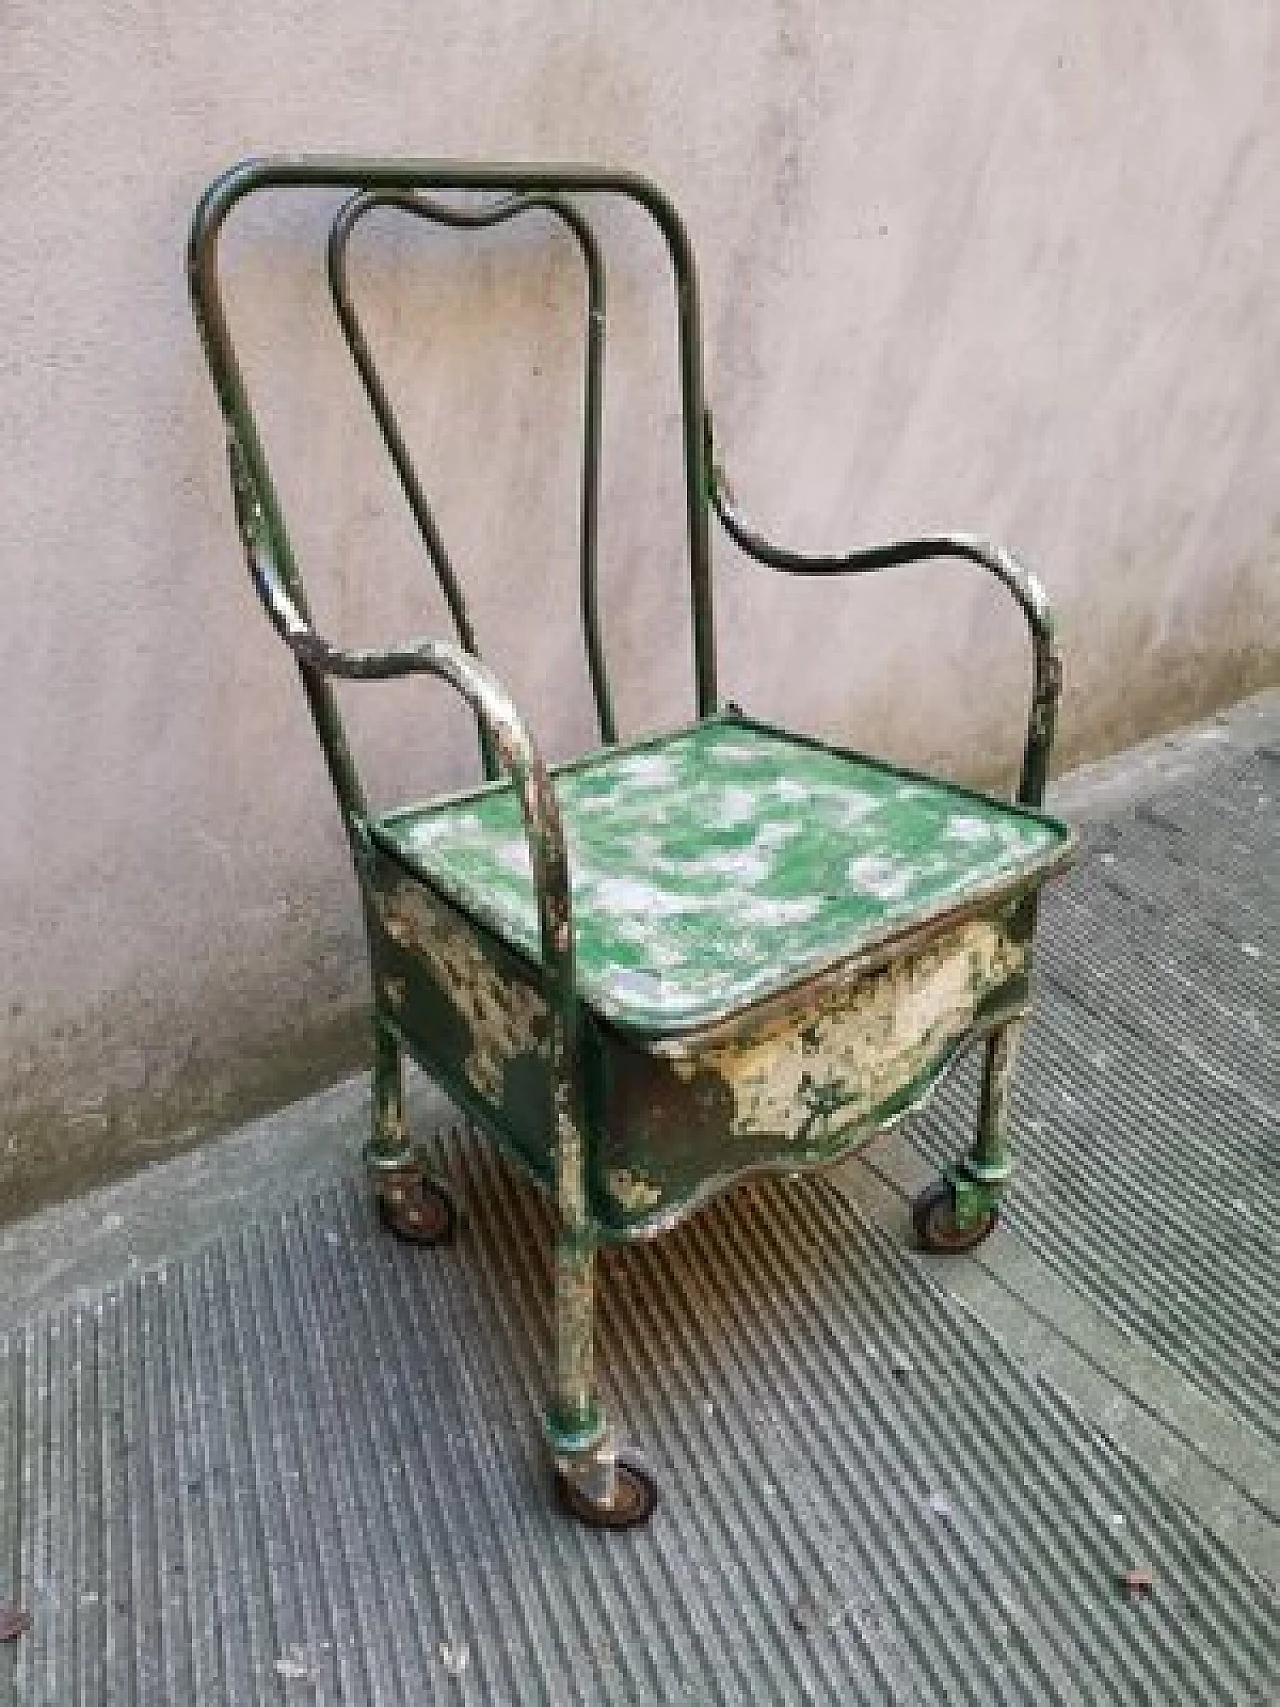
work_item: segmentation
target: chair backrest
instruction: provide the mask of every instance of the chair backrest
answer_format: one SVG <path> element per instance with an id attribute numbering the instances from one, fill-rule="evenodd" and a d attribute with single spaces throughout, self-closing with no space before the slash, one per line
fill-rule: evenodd
<path id="1" fill-rule="evenodd" d="M 663 192 L 640 176 L 579 166 L 507 165 L 291 156 L 241 163 L 214 181 L 196 208 L 188 248 L 188 273 L 194 309 L 225 420 L 239 512 L 249 495 L 266 525 L 280 578 L 302 613 L 308 612 L 305 595 L 224 312 L 218 273 L 218 237 L 230 209 L 253 193 L 302 189 L 349 191 L 330 228 L 327 259 L 330 288 L 340 325 L 452 616 L 460 645 L 477 656 L 474 634 L 456 575 L 368 345 L 352 297 L 347 266 L 348 243 L 359 222 L 375 208 L 389 208 L 454 229 L 481 230 L 533 212 L 548 213 L 565 224 L 581 248 L 587 279 L 580 557 L 581 601 L 584 641 L 602 739 L 611 743 L 617 736 L 598 616 L 596 546 L 600 466 L 602 381 L 605 337 L 605 269 L 599 242 L 580 205 L 581 197 L 622 196 L 646 210 L 663 232 L 675 277 L 696 693 L 699 717 L 716 710 L 716 690 L 701 343 L 696 267 L 686 231 Z M 363 798 L 330 687 L 316 672 L 301 668 L 332 779 L 347 816 L 363 811 Z M 493 775 L 492 755 L 484 751 L 486 773 Z M 439 192 L 468 198 L 440 201 Z"/>

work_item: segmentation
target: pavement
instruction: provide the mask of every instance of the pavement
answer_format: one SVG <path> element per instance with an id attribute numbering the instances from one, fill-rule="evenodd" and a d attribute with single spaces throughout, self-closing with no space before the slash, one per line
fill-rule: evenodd
<path id="1" fill-rule="evenodd" d="M 1037 1001 L 1016 1083 L 1019 1172 L 996 1235 L 971 1257 L 936 1259 L 910 1249 L 906 1205 L 972 1120 L 974 1071 L 952 1073 L 925 1109 L 830 1174 L 744 1187 L 655 1244 L 610 1255 L 602 1273 L 601 1377 L 612 1408 L 661 1481 L 661 1505 L 647 1530 L 614 1537 L 579 1530 L 550 1509 L 535 1422 L 549 1335 L 548 1223 L 537 1195 L 461 1129 L 428 1084 L 414 1081 L 412 1111 L 459 1190 L 463 1228 L 449 1251 L 408 1251 L 380 1234 L 359 1179 L 368 1090 L 354 1080 L 126 1181 L 0 1230 L 0 1601 L 30 1613 L 30 1630 L 0 1645 L 0 1704 L 337 1703 L 1280 1703 L 1280 1337 L 1275 1303 L 1280 1262 L 1280 692 L 1063 779 L 1050 803 L 1082 830 L 1082 860 L 1044 904 Z"/>

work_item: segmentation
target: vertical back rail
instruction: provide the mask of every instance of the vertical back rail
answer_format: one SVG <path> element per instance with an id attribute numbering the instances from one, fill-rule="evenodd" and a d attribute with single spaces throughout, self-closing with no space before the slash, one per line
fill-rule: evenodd
<path id="1" fill-rule="evenodd" d="M 375 364 L 352 297 L 347 260 L 350 239 L 357 224 L 376 208 L 390 207 L 448 227 L 471 230 L 490 228 L 530 211 L 549 211 L 575 236 L 584 258 L 588 286 L 580 524 L 580 593 L 585 647 L 602 740 L 613 744 L 617 734 L 599 618 L 598 579 L 598 524 L 605 332 L 605 268 L 600 246 L 588 222 L 572 204 L 551 194 L 517 195 L 478 210 L 451 206 L 417 194 L 395 191 L 364 191 L 349 199 L 334 220 L 328 244 L 328 269 L 331 291 L 338 317 L 378 425 L 450 609 L 461 644 L 474 655 L 480 656 L 465 604 L 436 520 L 427 502 L 393 408 Z M 495 775 L 490 754 L 486 756 L 486 775 Z"/>
<path id="2" fill-rule="evenodd" d="M 213 181 L 197 206 L 188 243 L 188 275 L 193 307 L 226 425 L 238 510 L 252 509 L 268 531 L 281 582 L 305 616 L 305 594 L 226 319 L 218 272 L 218 239 L 231 209 L 251 195 L 271 190 L 326 189 L 361 194 L 433 192 L 487 192 L 533 199 L 565 220 L 569 195 L 617 195 L 634 202 L 653 218 L 665 239 L 675 278 L 696 699 L 699 717 L 716 710 L 717 698 L 707 476 L 703 442 L 703 385 L 698 283 L 691 245 L 674 206 L 657 187 L 639 175 L 581 166 L 481 164 L 330 156 L 284 156 L 243 162 Z M 596 534 L 598 423 L 602 391 L 603 321 L 589 315 L 586 440 L 591 441 L 591 420 L 597 421 L 595 442 L 585 447 L 583 496 L 583 604 L 589 661 L 603 728 L 613 725 L 598 617 L 594 562 L 584 554 Z M 300 660 L 304 686 L 347 827 L 366 813 L 365 801 L 329 685 L 322 676 Z M 438 533 L 430 519 L 422 535 L 438 572 L 448 556 L 431 550 Z M 459 594 L 451 609 L 465 646 L 469 623 Z M 447 599 L 456 582 L 450 569 L 441 582 Z M 592 256 L 584 246 L 590 278 Z"/>

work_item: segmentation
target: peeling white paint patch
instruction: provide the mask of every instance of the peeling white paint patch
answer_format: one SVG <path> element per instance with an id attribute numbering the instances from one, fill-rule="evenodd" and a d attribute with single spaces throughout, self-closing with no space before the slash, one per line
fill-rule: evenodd
<path id="1" fill-rule="evenodd" d="M 758 798 L 756 792 L 748 788 L 730 785 L 718 790 L 718 796 L 707 812 L 705 819 L 708 829 L 734 829 L 750 823 L 756 818 L 758 810 Z"/>
<path id="2" fill-rule="evenodd" d="M 762 852 L 753 848 L 719 853 L 681 860 L 651 861 L 655 870 L 677 879 L 721 878 L 743 882 L 749 884 L 766 882 L 773 872 L 773 861 Z"/>
<path id="3" fill-rule="evenodd" d="M 662 980 L 657 972 L 612 965 L 604 967 L 602 974 L 613 994 L 622 999 L 629 997 L 647 1002 L 661 1002 L 664 994 Z"/>
<path id="4" fill-rule="evenodd" d="M 623 877 L 602 877 L 591 886 L 591 904 L 596 910 L 616 916 L 666 918 L 699 911 L 698 902 L 637 878 Z"/>
<path id="5" fill-rule="evenodd" d="M 986 840 L 991 835 L 990 826 L 981 819 L 960 815 L 949 817 L 944 834 L 948 840 L 970 844 Z"/>
<path id="6" fill-rule="evenodd" d="M 800 822 L 792 820 L 775 821 L 760 824 L 755 833 L 753 845 L 764 850 L 778 848 L 802 833 L 804 827 Z"/>
<path id="7" fill-rule="evenodd" d="M 847 790 L 842 793 L 838 822 L 840 829 L 850 829 L 863 822 L 879 810 L 880 802 L 872 795 L 855 790 Z"/>
<path id="8" fill-rule="evenodd" d="M 849 860 L 846 870 L 847 880 L 855 890 L 883 901 L 901 901 L 909 893 L 916 876 L 914 866 L 896 862 L 881 856 L 868 855 Z"/>
<path id="9" fill-rule="evenodd" d="M 496 844 L 493 849 L 493 859 L 498 866 L 514 875 L 532 880 L 532 866 L 527 842 L 523 839 L 516 839 Z"/>
<path id="10" fill-rule="evenodd" d="M 479 818 L 473 814 L 465 814 L 455 818 L 447 816 L 429 817 L 420 820 L 413 825 L 409 833 L 412 844 L 419 849 L 430 847 L 442 841 L 461 840 L 469 836 L 483 834 L 483 828 Z"/>
<path id="11" fill-rule="evenodd" d="M 671 1062 L 676 1073 L 684 1081 L 710 1071 L 732 1086 L 736 1105 L 730 1131 L 741 1136 L 783 1136 L 790 1141 L 819 1142 L 849 1124 L 873 1117 L 878 1107 L 926 1073 L 967 1031 L 983 995 L 1007 982 L 1024 967 L 1026 950 L 987 921 L 959 927 L 910 958 L 856 983 L 808 1026 L 783 1021 L 750 1041 L 690 1053 Z"/>
<path id="12" fill-rule="evenodd" d="M 615 778 L 627 784 L 654 788 L 671 786 L 679 780 L 679 770 L 668 755 L 640 753 L 618 761 L 613 769 Z"/>
<path id="13" fill-rule="evenodd" d="M 735 902 L 732 915 L 748 926 L 770 928 L 781 928 L 808 923 L 817 916 L 822 904 L 819 897 L 800 897 L 792 899 L 773 899 L 765 897 L 754 897 Z"/>
<path id="14" fill-rule="evenodd" d="M 1018 824 L 999 819 L 991 826 L 1006 853 L 1018 859 L 1030 858 L 1046 847 L 1052 839 L 1050 832 L 1023 831 Z"/>
<path id="15" fill-rule="evenodd" d="M 732 763 L 757 763 L 759 759 L 759 749 L 755 746 L 731 740 L 716 740 L 709 748 L 710 755 L 714 760 Z"/>

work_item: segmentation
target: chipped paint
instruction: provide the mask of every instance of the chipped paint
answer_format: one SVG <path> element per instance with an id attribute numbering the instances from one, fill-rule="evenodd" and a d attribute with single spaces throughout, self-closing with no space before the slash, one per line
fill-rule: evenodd
<path id="1" fill-rule="evenodd" d="M 918 879 L 916 867 L 909 862 L 881 855 L 870 855 L 848 861 L 845 873 L 848 884 L 853 890 L 886 902 L 899 902 L 907 896 Z"/>
<path id="2" fill-rule="evenodd" d="M 609 1194 L 622 1209 L 630 1215 L 641 1214 L 657 1205 L 663 1196 L 661 1188 L 639 1173 L 629 1168 L 613 1168 L 606 1173 L 606 1187 Z"/>
<path id="3" fill-rule="evenodd" d="M 594 1387 L 594 1240 L 575 1229 L 562 1227 L 557 1239 L 555 1270 L 555 1335 L 556 1369 L 554 1409 L 547 1419 L 548 1432 L 558 1437 L 563 1451 L 566 1436 L 588 1437 L 573 1444 L 577 1451 L 594 1442 L 605 1430 Z"/>
<path id="4" fill-rule="evenodd" d="M 627 1028 L 658 1033 L 700 1026 L 787 988 L 906 922 L 968 902 L 996 885 L 1034 876 L 1058 862 L 1068 839 L 1061 826 L 971 792 L 808 743 L 733 716 L 647 742 L 640 750 L 611 750 L 564 769 L 554 777 L 572 875 L 576 988 L 592 1008 Z M 504 939 L 533 956 L 539 947 L 536 888 L 520 837 L 518 804 L 507 790 L 491 790 L 382 819 L 370 833 Z"/>
<path id="5" fill-rule="evenodd" d="M 1019 799 L 1041 801 L 1061 677 L 1048 606 L 1038 582 L 1008 554 L 967 536 L 946 536 L 820 560 L 772 548 L 742 523 L 712 462 L 710 418 L 703 401 L 696 269 L 682 223 L 666 197 L 645 179 L 587 169 L 448 167 L 293 157 L 247 163 L 210 185 L 196 212 L 187 258 L 193 305 L 226 423 L 237 518 L 252 578 L 271 620 L 298 662 L 368 903 L 458 1016 L 467 1044 L 461 1072 L 499 1122 L 510 1100 L 507 1067 L 537 1050 L 549 1085 L 559 1229 L 556 1270 L 556 1380 L 547 1433 L 554 1451 L 585 1452 L 605 1433 L 592 1378 L 593 1259 L 598 1229 L 588 1208 L 580 996 L 639 1033 L 692 1027 L 731 1014 L 840 965 L 902 929 L 1037 883 L 1064 857 L 1067 839 L 1054 824 L 752 725 L 714 719 L 717 697 L 708 526 L 711 507 L 743 550 L 783 571 L 846 573 L 941 556 L 964 556 L 996 575 L 1017 600 L 1032 629 L 1035 677 Z M 487 228 L 535 208 L 554 213 L 580 243 L 588 280 L 581 582 L 584 633 L 603 740 L 615 741 L 597 614 L 595 555 L 604 323 L 603 264 L 592 228 L 562 192 L 574 189 L 622 194 L 654 217 L 667 242 L 677 281 L 682 419 L 699 728 L 569 770 L 553 788 L 532 737 L 503 686 L 480 664 L 459 589 L 351 300 L 344 253 L 355 225 L 378 205 L 457 228 Z M 352 190 L 330 228 L 329 275 L 340 324 L 457 628 L 457 647 L 422 641 L 380 652 L 343 650 L 314 630 L 227 326 L 218 283 L 217 235 L 230 208 L 257 190 L 323 186 Z M 884 1097 L 972 1022 L 984 984 L 1010 975 L 1000 956 L 1015 953 L 992 926 L 970 925 L 859 983 L 841 1000 L 816 994 L 813 1018 L 734 1049 L 722 1064 L 735 1096 L 735 1131 L 777 1119 L 798 1140 L 823 1135 L 836 1116 Z M 506 769 L 512 784 L 461 810 L 456 802 L 371 823 L 329 680 L 383 680 L 421 674 L 448 681 L 476 713 L 487 777 Z M 381 978 L 373 1151 L 405 1147 L 398 1049 L 389 1030 L 413 1006 L 413 979 Z M 408 883 L 384 893 L 369 875 L 380 846 L 539 967 L 526 977 L 485 952 L 477 935 Z M 607 1178 L 643 1214 L 653 1181 L 625 1165 Z M 505 193 L 468 207 L 423 196 L 428 189 Z M 988 1078 L 998 1105 L 1006 1077 L 995 1062 Z M 572 845 L 567 844 L 558 796 L 564 793 Z"/>
<path id="6" fill-rule="evenodd" d="M 636 786 L 642 788 L 669 787 L 680 779 L 668 756 L 655 753 L 638 753 L 632 756 L 621 759 L 615 768 L 615 776 L 622 786 Z"/>
<path id="7" fill-rule="evenodd" d="M 372 1122 L 371 1143 L 365 1157 L 380 1170 L 388 1167 L 397 1168 L 413 1162 L 404 1109 L 403 1061 L 400 1049 L 386 1027 L 376 1019 L 373 1026 L 374 1058 L 372 1078 Z"/>
<path id="8" fill-rule="evenodd" d="M 549 1012 L 546 1001 L 535 988 L 504 977 L 481 951 L 471 931 L 451 923 L 444 911 L 428 907 L 414 885 L 402 884 L 376 902 L 386 932 L 397 945 L 423 958 L 469 1032 L 470 1048 L 461 1065 L 471 1087 L 489 1103 L 501 1104 L 505 1071 L 509 1063 L 546 1046 Z"/>
<path id="9" fill-rule="evenodd" d="M 920 952 L 858 982 L 804 1025 L 783 1021 L 747 1040 L 689 1052 L 672 1061 L 676 1075 L 687 1082 L 714 1077 L 730 1090 L 733 1107 L 729 1133 L 735 1137 L 781 1136 L 788 1142 L 815 1146 L 845 1125 L 864 1120 L 921 1077 L 970 1028 L 983 997 L 1025 971 L 1027 950 L 994 924 L 982 920 L 954 929 Z"/>
<path id="10" fill-rule="evenodd" d="M 1015 1022 L 1005 1026 L 988 1041 L 985 1054 L 976 1137 L 973 1148 L 965 1164 L 965 1170 L 972 1177 L 985 1183 L 994 1184 L 1004 1181 L 1011 1172 L 1007 1146 L 1007 1120 L 1021 1029 L 1021 1025 Z"/>

